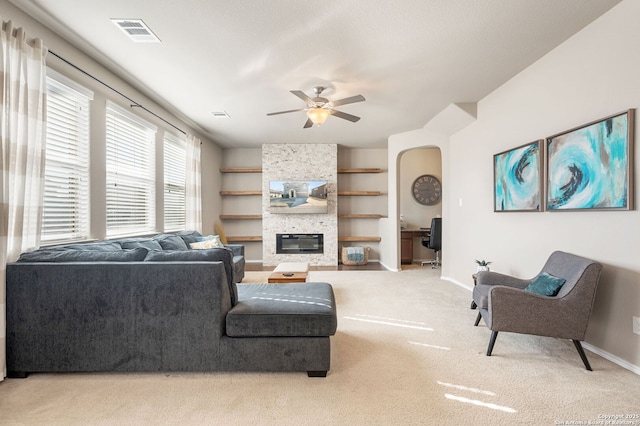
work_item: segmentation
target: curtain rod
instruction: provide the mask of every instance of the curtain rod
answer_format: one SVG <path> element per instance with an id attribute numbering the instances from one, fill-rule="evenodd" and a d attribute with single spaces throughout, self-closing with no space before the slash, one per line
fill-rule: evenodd
<path id="1" fill-rule="evenodd" d="M 96 77 L 52 51 L 50 49 L 48 53 L 49 53 L 87 76 L 128 100 L 131 104 L 130 107 L 140 108 L 164 122 L 180 132 L 186 135 L 186 132 L 176 126 L 168 121 L 140 104 L 109 85 Z"/>

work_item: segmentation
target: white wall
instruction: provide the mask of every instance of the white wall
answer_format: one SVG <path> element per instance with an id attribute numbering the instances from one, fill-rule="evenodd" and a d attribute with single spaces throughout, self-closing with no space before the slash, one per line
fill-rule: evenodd
<path id="1" fill-rule="evenodd" d="M 493 261 L 492 270 L 528 278 L 537 273 L 551 251 L 559 249 L 594 259 L 605 265 L 586 342 L 611 357 L 640 368 L 640 336 L 632 333 L 632 316 L 640 316 L 640 249 L 637 241 L 640 236 L 640 211 L 512 213 L 493 213 L 492 163 L 494 154 L 630 108 L 640 108 L 640 50 L 637 43 L 640 38 L 640 1 L 626 0 L 478 103 L 478 117 L 476 121 L 451 137 L 447 219 L 450 225 L 444 236 L 444 246 L 449 248 L 447 273 L 455 280 L 470 287 L 475 258 L 484 258 Z M 637 167 L 640 150 L 636 150 L 634 163 Z M 636 172 L 635 185 L 637 189 L 639 180 Z M 636 117 L 636 133 L 640 130 Z"/>

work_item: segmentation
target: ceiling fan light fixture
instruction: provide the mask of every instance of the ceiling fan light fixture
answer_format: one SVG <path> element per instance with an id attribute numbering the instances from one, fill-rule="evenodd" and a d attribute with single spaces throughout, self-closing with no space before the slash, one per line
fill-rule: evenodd
<path id="1" fill-rule="evenodd" d="M 320 108 L 312 108 L 307 111 L 308 118 L 315 124 L 320 125 L 326 121 L 330 114 L 330 112 L 328 109 Z"/>

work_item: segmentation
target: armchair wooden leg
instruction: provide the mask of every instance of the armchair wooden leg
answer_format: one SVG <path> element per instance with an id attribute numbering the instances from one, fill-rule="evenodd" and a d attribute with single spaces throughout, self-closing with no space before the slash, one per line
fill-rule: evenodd
<path id="1" fill-rule="evenodd" d="M 497 331 L 492 331 L 486 355 L 489 356 L 491 356 L 492 351 L 497 337 L 498 333 Z"/>
<path id="2" fill-rule="evenodd" d="M 474 326 L 478 326 L 479 322 L 480 322 L 481 316 L 480 312 L 479 311 L 474 325 Z"/>
<path id="3" fill-rule="evenodd" d="M 574 345 L 576 348 L 584 364 L 586 369 L 589 371 L 593 371 L 587 358 L 583 348 L 580 341 L 576 340 L 573 340 Z"/>

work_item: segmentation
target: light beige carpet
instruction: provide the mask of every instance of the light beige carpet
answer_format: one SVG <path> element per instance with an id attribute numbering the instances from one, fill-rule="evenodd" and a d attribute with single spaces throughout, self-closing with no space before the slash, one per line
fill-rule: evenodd
<path id="1" fill-rule="evenodd" d="M 505 333 L 499 335 L 492 357 L 484 356 L 490 332 L 485 326 L 473 327 L 476 311 L 469 310 L 470 292 L 438 278 L 439 271 L 424 267 L 397 272 L 377 271 L 311 271 L 309 280 L 330 282 L 335 288 L 338 310 L 338 332 L 332 339 L 332 367 L 327 377 L 311 379 L 302 373 L 33 374 L 26 379 L 10 379 L 0 383 L 0 424 L 17 425 L 440 425 L 507 425 L 520 424 L 553 425 L 604 420 L 603 416 L 639 413 L 640 377 L 594 354 L 586 351 L 595 371 L 587 372 L 571 342 Z M 265 280 L 267 272 L 249 272 L 245 282 Z"/>

